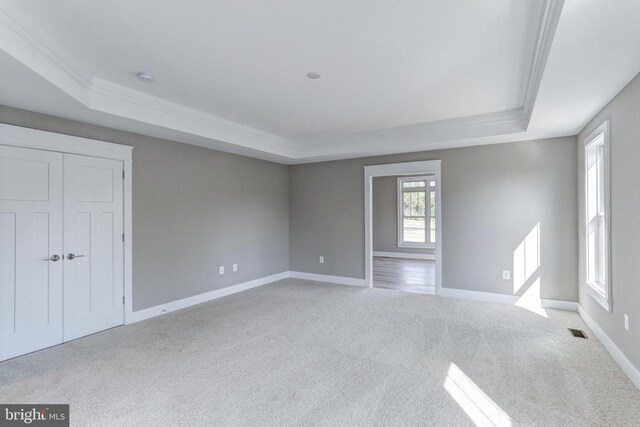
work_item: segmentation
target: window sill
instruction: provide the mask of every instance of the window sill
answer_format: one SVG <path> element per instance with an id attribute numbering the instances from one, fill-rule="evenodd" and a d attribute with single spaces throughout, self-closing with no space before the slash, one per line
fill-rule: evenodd
<path id="1" fill-rule="evenodd" d="M 435 249 L 435 244 L 431 244 L 411 243 L 404 243 L 398 242 L 396 247 L 403 248 L 408 248 L 429 249 Z"/>
<path id="2" fill-rule="evenodd" d="M 584 284 L 585 289 L 590 296 L 597 302 L 608 312 L 612 312 L 612 305 L 611 301 L 607 300 L 607 298 L 593 286 L 586 281 Z"/>

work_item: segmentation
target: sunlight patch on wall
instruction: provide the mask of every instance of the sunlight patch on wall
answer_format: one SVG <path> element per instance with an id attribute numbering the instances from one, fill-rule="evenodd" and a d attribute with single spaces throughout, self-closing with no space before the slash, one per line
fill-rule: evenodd
<path id="1" fill-rule="evenodd" d="M 527 282 L 536 272 L 540 266 L 540 223 L 538 222 L 517 247 L 513 253 L 513 293 L 516 295 Z"/>

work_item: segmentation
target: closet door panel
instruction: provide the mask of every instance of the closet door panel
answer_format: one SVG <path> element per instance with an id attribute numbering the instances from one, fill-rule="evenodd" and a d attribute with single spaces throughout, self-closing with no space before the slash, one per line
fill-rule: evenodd
<path id="1" fill-rule="evenodd" d="M 5 359 L 61 343 L 63 339 L 63 294 L 62 227 L 63 223 L 62 154 L 47 151 L 0 146 L 0 361 Z"/>
<path id="2" fill-rule="evenodd" d="M 65 304 L 64 317 L 64 337 L 65 341 L 124 324 L 123 287 L 123 180 L 122 175 L 123 165 L 121 161 L 65 154 L 64 159 L 64 204 L 65 218 L 64 238 L 65 262 L 64 300 Z"/>

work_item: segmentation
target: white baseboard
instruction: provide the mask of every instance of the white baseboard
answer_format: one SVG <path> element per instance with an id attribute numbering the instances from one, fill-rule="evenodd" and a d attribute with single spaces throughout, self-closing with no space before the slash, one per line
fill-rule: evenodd
<path id="1" fill-rule="evenodd" d="M 164 314 L 185 308 L 253 288 L 264 285 L 290 277 L 288 271 L 284 272 L 235 285 L 219 289 L 163 304 L 146 309 L 133 312 L 126 320 L 126 324 L 130 324 Z"/>
<path id="2" fill-rule="evenodd" d="M 634 365 L 599 326 L 582 307 L 581 305 L 578 305 L 578 313 L 583 320 L 596 337 L 610 354 L 623 371 L 629 378 L 634 385 L 640 390 L 640 371 Z"/>
<path id="3" fill-rule="evenodd" d="M 299 279 L 315 281 L 331 283 L 344 285 L 357 286 L 365 286 L 365 280 L 361 279 L 346 277 L 327 275 L 291 271 L 289 277 Z"/>
<path id="4" fill-rule="evenodd" d="M 548 299 L 541 299 L 541 307 L 544 308 L 555 309 L 567 311 L 578 312 L 578 303 L 573 301 L 560 300 Z"/>
<path id="5" fill-rule="evenodd" d="M 130 324 L 168 313 L 236 293 L 291 277 L 301 279 L 355 286 L 364 286 L 364 279 L 360 279 L 345 277 L 286 271 L 284 272 L 243 283 L 219 289 L 152 307 L 134 312 L 127 316 L 124 324 Z"/>
<path id="6" fill-rule="evenodd" d="M 473 300 L 478 301 L 492 302 L 508 304 L 515 304 L 519 298 L 518 296 L 503 294 L 493 293 L 478 291 L 474 291 L 442 287 L 441 292 L 441 296 L 451 298 L 456 298 Z"/>
<path id="7" fill-rule="evenodd" d="M 396 252 L 388 252 L 374 251 L 373 254 L 374 257 L 382 257 L 397 258 L 412 259 L 435 260 L 435 254 L 408 253 Z"/>
<path id="8" fill-rule="evenodd" d="M 479 301 L 500 303 L 507 304 L 513 304 L 517 303 L 521 296 L 514 295 L 502 294 L 477 291 L 464 290 L 451 288 L 444 288 L 443 286 L 441 296 L 445 297 L 465 299 Z M 578 303 L 571 301 L 548 299 L 541 299 L 541 307 L 544 308 L 554 309 L 577 312 L 578 310 Z"/>

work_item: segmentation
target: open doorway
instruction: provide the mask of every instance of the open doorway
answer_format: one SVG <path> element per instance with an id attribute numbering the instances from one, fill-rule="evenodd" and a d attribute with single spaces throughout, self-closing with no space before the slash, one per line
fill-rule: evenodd
<path id="1" fill-rule="evenodd" d="M 365 279 L 367 286 L 399 290 L 418 293 L 439 295 L 441 288 L 441 270 L 442 260 L 440 200 L 441 179 L 440 160 L 382 165 L 365 166 Z"/>
<path id="2" fill-rule="evenodd" d="M 383 288 L 435 295 L 435 254 L 436 232 L 436 181 L 435 174 L 429 174 L 374 177 L 372 183 L 373 267 L 373 286 Z"/>

